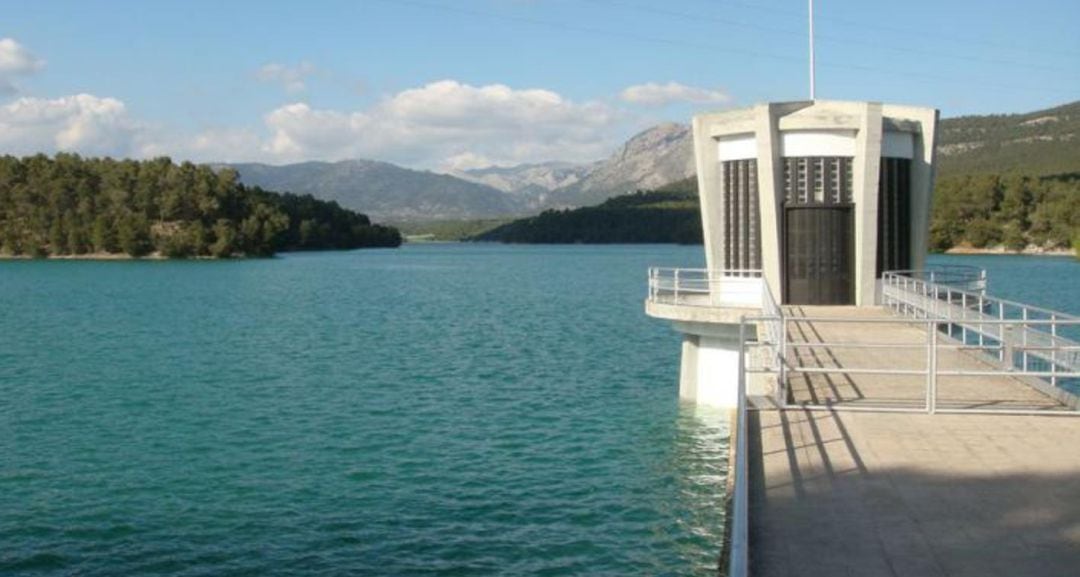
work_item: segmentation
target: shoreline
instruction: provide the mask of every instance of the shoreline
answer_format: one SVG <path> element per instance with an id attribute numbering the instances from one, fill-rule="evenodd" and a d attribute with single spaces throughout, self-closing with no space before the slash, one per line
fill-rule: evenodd
<path id="1" fill-rule="evenodd" d="M 125 253 L 94 253 L 59 255 L 48 255 L 36 257 L 28 255 L 22 255 L 0 254 L 0 261 L 62 260 L 79 261 L 155 261 L 178 260 L 219 260 L 213 257 L 192 257 L 188 259 L 171 259 L 159 253 L 155 252 L 144 256 L 135 257 Z"/>
<path id="2" fill-rule="evenodd" d="M 960 255 L 1010 255 L 1033 256 L 1075 256 L 1076 254 L 1072 249 L 1046 249 L 1030 246 L 1020 251 L 1007 250 L 1004 246 L 999 245 L 994 247 L 978 248 L 967 246 L 957 246 L 946 250 L 941 254 Z"/>

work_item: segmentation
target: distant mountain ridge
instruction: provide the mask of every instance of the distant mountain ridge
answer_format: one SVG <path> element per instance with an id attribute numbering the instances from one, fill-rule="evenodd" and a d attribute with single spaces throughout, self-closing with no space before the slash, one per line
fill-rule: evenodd
<path id="1" fill-rule="evenodd" d="M 256 163 L 221 165 L 231 167 L 239 173 L 242 182 L 269 190 L 294 192 L 300 194 L 309 193 L 318 198 L 338 202 L 342 207 L 363 211 L 377 220 L 396 219 L 442 219 L 488 217 L 522 214 L 526 209 L 525 204 L 513 196 L 492 187 L 443 174 L 408 169 L 388 163 L 368 160 L 348 160 L 337 162 L 308 162 L 278 166 Z"/>
<path id="2" fill-rule="evenodd" d="M 551 191 L 565 188 L 575 185 L 595 170 L 599 163 L 579 164 L 563 162 L 549 162 L 536 164 L 526 164 L 509 167 L 490 167 L 451 172 L 451 174 L 465 180 L 487 185 L 523 199 L 529 209 L 538 209 L 547 205 Z"/>
<path id="3" fill-rule="evenodd" d="M 1080 172 L 1080 100 L 1066 105 L 1022 114 L 967 116 L 945 119 L 941 123 L 937 147 L 939 173 L 945 175 L 1019 172 L 1039 176 Z"/>
<path id="4" fill-rule="evenodd" d="M 332 163 L 310 162 L 290 165 L 234 164 L 243 182 L 272 190 L 309 193 L 321 199 L 338 201 L 342 206 L 364 212 L 380 220 L 423 220 L 503 217 L 533 214 L 548 208 L 566 208 L 595 205 L 611 197 L 639 190 L 649 190 L 695 175 L 692 132 L 688 125 L 669 123 L 654 126 L 632 137 L 606 160 L 582 164 L 555 162 L 464 170 L 446 174 L 412 170 L 383 162 L 356 160 Z M 1080 172 L 1080 101 L 1058 107 L 1022 114 L 971 116 L 943 119 L 939 125 L 938 172 L 940 176 L 1017 171 L 1036 176 Z"/>

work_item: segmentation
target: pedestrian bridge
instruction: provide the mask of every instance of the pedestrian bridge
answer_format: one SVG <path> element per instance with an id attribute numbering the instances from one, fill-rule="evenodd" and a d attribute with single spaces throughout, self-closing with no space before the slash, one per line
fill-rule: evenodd
<path id="1" fill-rule="evenodd" d="M 715 271 L 676 269 L 650 269 L 648 307 L 651 315 L 683 322 L 744 323 L 745 372 L 750 376 L 752 403 L 777 407 L 892 411 L 1050 413 L 1075 414 L 1080 404 L 1080 317 L 988 296 L 985 274 L 952 266 L 942 270 L 889 272 L 882 275 L 879 306 L 777 306 L 759 270 Z"/>
<path id="2" fill-rule="evenodd" d="M 723 567 L 730 576 L 844 575 L 939 576 L 968 575 L 1067 575 L 1080 567 L 1080 435 L 1080 419 L 1038 416 L 1080 416 L 1080 317 L 988 296 L 984 273 L 886 272 L 880 283 L 877 307 L 822 307 L 778 306 L 759 271 L 692 271 L 654 268 L 649 275 L 648 313 L 679 322 L 738 323 L 740 334 L 738 400 L 732 438 L 733 456 L 728 492 L 731 502 Z"/>

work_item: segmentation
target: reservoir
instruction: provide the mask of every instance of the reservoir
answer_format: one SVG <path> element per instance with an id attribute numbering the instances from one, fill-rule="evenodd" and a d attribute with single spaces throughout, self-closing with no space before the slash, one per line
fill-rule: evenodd
<path id="1" fill-rule="evenodd" d="M 727 424 L 679 406 L 675 386 L 679 351 L 666 325 L 642 318 L 646 266 L 659 262 L 701 267 L 701 247 L 510 247 L 486 245 L 417 245 L 398 250 L 295 254 L 267 260 L 184 262 L 0 262 L 0 574 L 80 575 L 681 575 L 707 572 L 716 565 L 727 459 Z"/>
<path id="2" fill-rule="evenodd" d="M 676 400 L 680 347 L 668 325 L 642 316 L 648 266 L 702 267 L 702 247 L 419 245 L 398 250 L 295 254 L 264 260 L 188 262 L 0 262 L 0 573 L 46 575 L 672 575 L 714 574 L 721 535 L 729 434 L 724 417 Z M 991 292 L 1000 297 L 1080 313 L 1080 261 L 1066 257 L 931 257 L 928 262 L 970 264 L 988 269 Z"/>

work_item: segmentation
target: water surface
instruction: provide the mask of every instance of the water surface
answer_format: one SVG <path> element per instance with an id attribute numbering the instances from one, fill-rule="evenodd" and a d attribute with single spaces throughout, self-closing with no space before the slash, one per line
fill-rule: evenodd
<path id="1" fill-rule="evenodd" d="M 722 420 L 679 405 L 676 399 L 679 338 L 666 324 L 643 316 L 647 265 L 701 266 L 701 247 L 527 247 L 431 245 L 392 250 L 290 255 L 275 259 L 228 262 L 0 262 L 0 573 L 47 575 L 678 575 L 706 573 L 716 566 L 728 433 Z"/>

